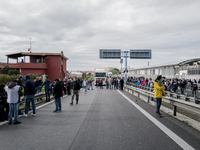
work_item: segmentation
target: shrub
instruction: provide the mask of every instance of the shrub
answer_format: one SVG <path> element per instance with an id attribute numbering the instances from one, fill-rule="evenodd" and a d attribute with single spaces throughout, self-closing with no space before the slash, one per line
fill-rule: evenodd
<path id="1" fill-rule="evenodd" d="M 10 69 L 10 67 L 8 66 L 4 66 L 4 67 L 0 69 L 0 73 L 3 74 L 7 74 Z"/>
<path id="2" fill-rule="evenodd" d="M 19 71 L 15 69 L 12 69 L 8 71 L 8 75 L 17 75 L 21 73 Z"/>

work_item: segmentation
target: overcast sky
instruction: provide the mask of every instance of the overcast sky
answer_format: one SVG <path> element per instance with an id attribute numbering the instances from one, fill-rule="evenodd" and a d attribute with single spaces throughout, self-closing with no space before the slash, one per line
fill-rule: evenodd
<path id="1" fill-rule="evenodd" d="M 128 59 L 128 66 L 136 68 L 147 66 L 148 62 L 153 66 L 177 62 L 200 57 L 200 0 L 169 0 L 165 1 L 161 0 L 55 0 L 40 0 L 36 1 L 30 0 L 0 0 L 0 62 L 6 62 L 6 54 L 18 52 L 26 52 L 29 47 L 27 42 L 30 36 L 34 42 L 32 46 L 32 52 L 64 52 L 65 56 L 69 58 L 67 70 L 93 70 L 97 67 L 116 67 L 120 68 L 119 60 L 111 60 L 99 59 L 99 49 L 119 49 L 123 50 L 138 49 L 152 49 L 152 60 L 138 60 Z"/>

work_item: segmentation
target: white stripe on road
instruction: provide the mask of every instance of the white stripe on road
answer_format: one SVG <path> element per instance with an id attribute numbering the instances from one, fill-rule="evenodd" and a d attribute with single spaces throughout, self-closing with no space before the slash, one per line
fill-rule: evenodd
<path id="1" fill-rule="evenodd" d="M 36 106 L 36 110 L 37 110 L 52 103 L 55 101 L 53 100 L 51 101 L 37 107 Z M 3 121 L 5 122 L 0 122 L 0 126 L 1 126 L 8 123 L 8 121 Z M 18 118 L 22 117 L 24 115 L 19 115 Z M 67 95 L 64 95 L 63 98 L 67 97 Z M 32 111 L 29 111 L 28 114 L 32 113 Z"/>
<path id="2" fill-rule="evenodd" d="M 178 136 L 169 129 L 164 125 L 157 120 L 153 117 L 147 112 L 138 105 L 135 103 L 121 92 L 118 90 L 117 90 L 120 94 L 134 106 L 142 113 L 151 121 L 157 126 L 166 134 L 181 147 L 186 150 L 196 150 L 191 146 Z"/>

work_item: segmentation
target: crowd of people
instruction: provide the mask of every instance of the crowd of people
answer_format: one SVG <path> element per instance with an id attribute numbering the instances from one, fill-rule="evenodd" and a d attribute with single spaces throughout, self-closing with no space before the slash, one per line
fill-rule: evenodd
<path id="1" fill-rule="evenodd" d="M 107 77 L 106 82 L 106 89 L 118 89 L 123 90 L 124 84 L 124 79 L 122 78 L 117 77 L 113 77 L 109 76 L 111 77 Z M 97 88 L 100 87 L 100 89 L 103 89 L 102 83 L 103 83 L 102 79 L 98 79 L 97 78 L 96 83 Z"/>
<path id="2" fill-rule="evenodd" d="M 42 77 L 38 77 L 34 80 L 31 80 L 31 78 L 28 74 L 24 78 L 25 82 L 23 85 L 22 82 L 23 76 L 21 76 L 17 79 L 5 85 L 3 84 L 0 85 L 0 121 L 3 121 L 8 120 L 10 126 L 13 122 L 13 124 L 19 124 L 22 122 L 18 121 L 18 115 L 23 115 L 28 118 L 28 111 L 32 110 L 32 116 L 36 116 L 35 97 L 36 94 L 41 94 L 44 89 L 46 97 L 46 102 L 49 102 L 51 100 L 50 97 L 51 93 L 53 95 L 55 103 L 55 108 L 54 113 L 62 111 L 61 106 L 61 97 L 64 95 L 71 95 L 71 90 L 72 92 L 72 97 L 70 105 L 73 105 L 73 100 L 76 95 L 76 105 L 77 103 L 78 105 L 80 88 L 85 87 L 86 87 L 86 90 L 92 89 L 93 91 L 92 80 L 85 80 L 77 79 L 75 76 L 72 80 L 72 78 L 66 78 L 62 81 L 61 79 L 55 79 L 51 84 L 51 82 L 47 75 L 46 78 L 44 82 L 42 81 Z M 25 103 L 25 110 L 24 114 L 20 111 L 19 107 L 22 101 L 26 102 Z M 30 108 L 30 102 L 31 103 L 31 107 L 33 108 Z M 12 119 L 14 115 L 14 120 L 12 120 Z M 87 82 L 85 86 L 85 81 Z"/>
<path id="3" fill-rule="evenodd" d="M 163 78 L 161 79 L 165 87 L 165 90 L 173 92 L 178 92 L 178 88 L 180 88 L 181 94 L 185 94 L 186 87 L 189 86 L 191 90 L 193 95 L 198 91 L 198 87 L 199 88 L 197 83 L 199 83 L 200 85 L 200 78 L 198 81 L 194 79 L 194 80 L 177 79 L 166 79 L 165 77 L 161 77 Z M 148 86 L 152 88 L 154 88 L 154 83 L 155 81 L 153 79 L 149 78 L 150 79 L 146 78 L 146 79 L 142 77 L 140 78 L 132 77 L 128 77 L 127 81 L 130 82 L 134 83 L 139 85 Z"/>

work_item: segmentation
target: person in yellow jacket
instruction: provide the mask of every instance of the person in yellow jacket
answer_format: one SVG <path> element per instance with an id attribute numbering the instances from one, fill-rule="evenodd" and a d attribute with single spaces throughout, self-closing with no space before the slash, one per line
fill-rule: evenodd
<path id="1" fill-rule="evenodd" d="M 162 97 L 167 95 L 164 93 L 165 87 L 162 81 L 162 76 L 160 75 L 158 75 L 154 82 L 154 90 L 156 101 L 156 107 L 157 111 L 155 112 L 157 113 L 159 118 L 160 118 L 162 117 L 160 113 L 160 108 L 162 101 Z"/>

